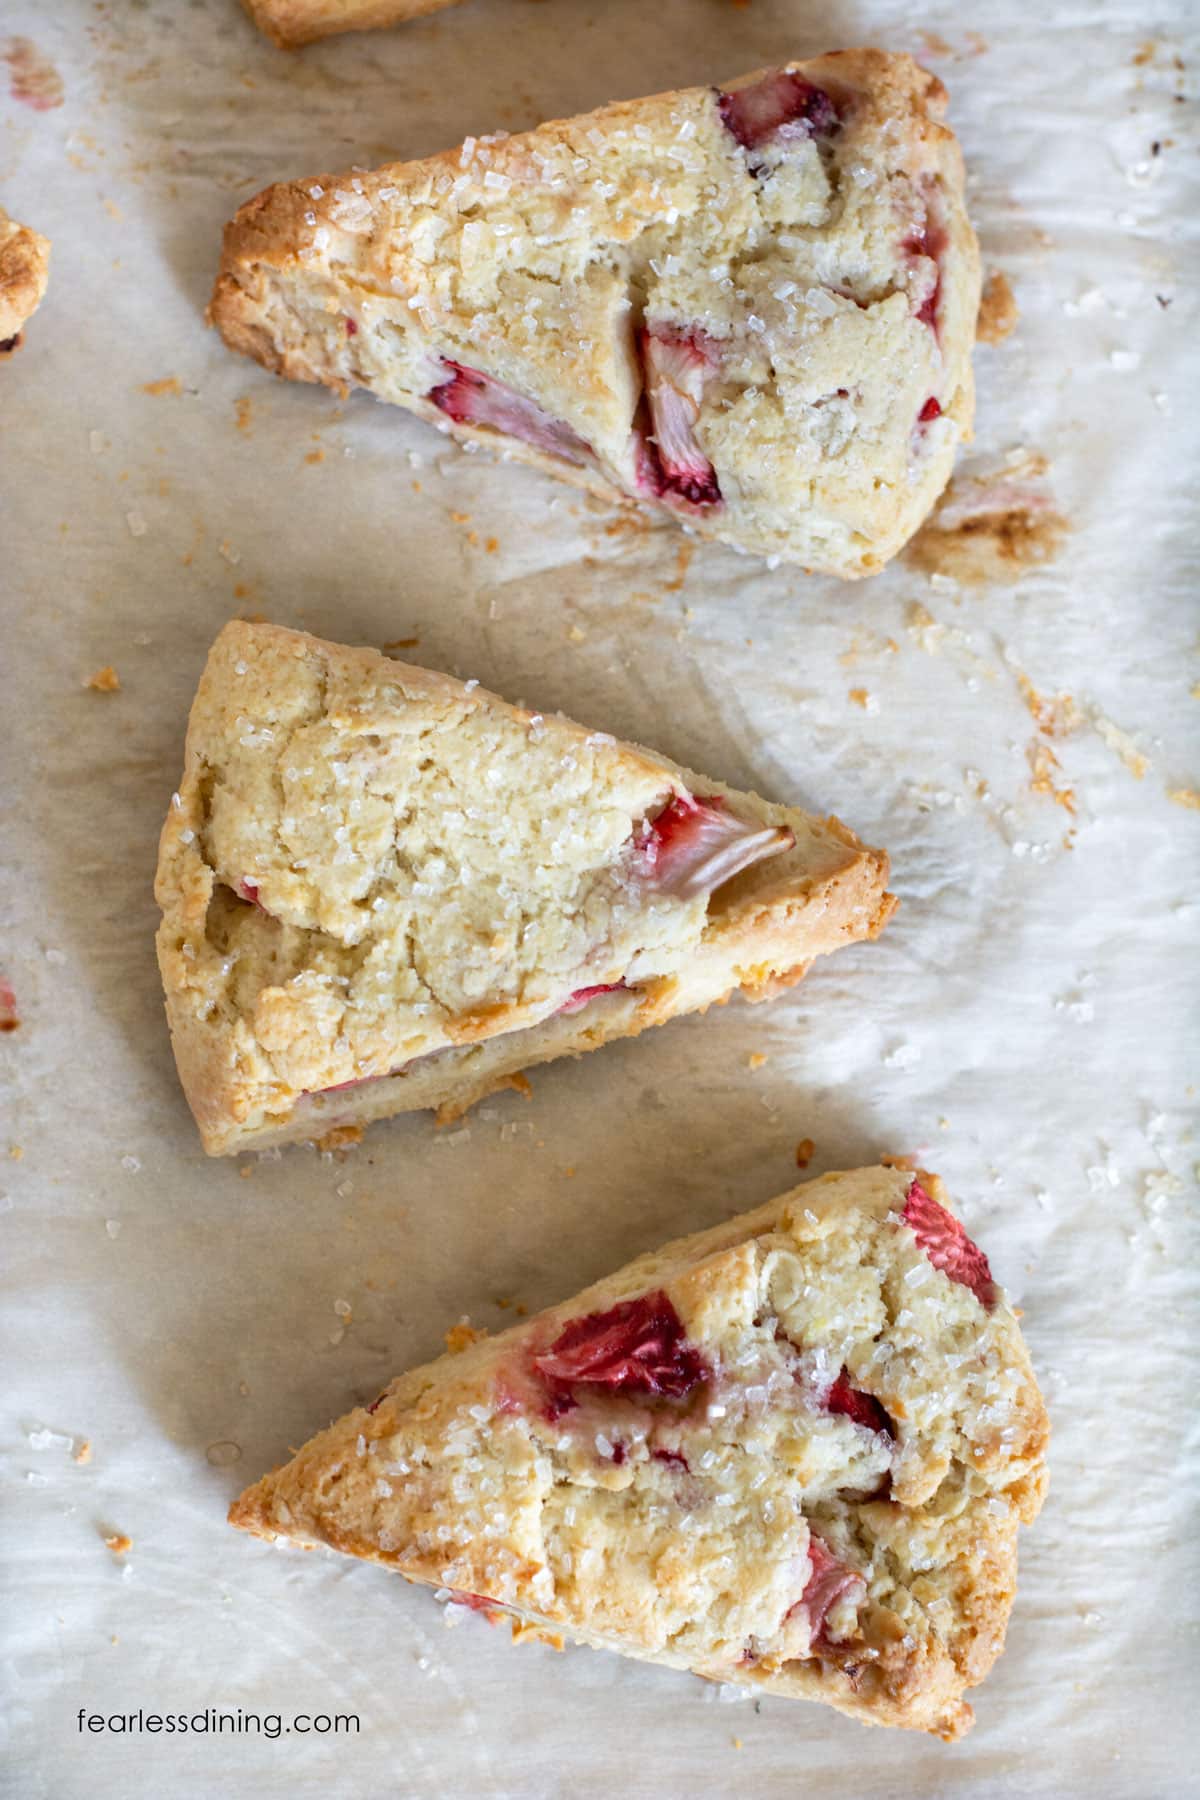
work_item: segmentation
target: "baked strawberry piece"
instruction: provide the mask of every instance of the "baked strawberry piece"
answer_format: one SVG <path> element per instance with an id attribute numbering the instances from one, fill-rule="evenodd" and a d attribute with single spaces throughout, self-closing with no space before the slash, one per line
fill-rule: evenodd
<path id="1" fill-rule="evenodd" d="M 537 1319 L 396 1379 L 370 1407 L 352 1411 L 233 1504 L 232 1523 L 266 1538 L 333 1546 L 513 1622 L 770 1693 L 818 1699 L 865 1721 L 958 1736 L 972 1720 L 963 1691 L 981 1680 L 1000 1651 L 1015 1586 L 1017 1524 L 1034 1518 L 1043 1497 L 1046 1418 L 1014 1314 L 991 1279 L 985 1303 L 969 1279 L 982 1256 L 948 1208 L 936 1177 L 883 1167 L 824 1177 L 725 1225 L 665 1247 Z"/>
<path id="2" fill-rule="evenodd" d="M 798 978 L 814 957 L 879 930 L 894 904 L 885 891 L 887 861 L 839 825 L 693 775 L 663 758 L 557 717 L 542 717 L 451 678 L 272 626 L 234 623 L 217 638 L 191 714 L 183 778 L 163 829 L 156 891 L 164 914 L 157 943 L 178 1067 L 207 1149 L 216 1153 L 309 1138 L 405 1110 L 433 1108 L 450 1118 L 493 1089 L 521 1083 L 524 1068 L 601 1044 L 730 996 L 765 997 Z"/>
<path id="3" fill-rule="evenodd" d="M 973 415 L 971 357 L 979 295 L 978 252 L 965 209 L 960 151 L 945 125 L 942 85 L 906 57 L 855 49 L 736 80 L 625 103 L 509 138 L 501 132 L 423 161 L 278 185 L 251 200 L 230 224 L 209 315 L 230 346 L 288 377 L 365 390 L 411 410 L 469 443 L 499 449 L 612 500 L 631 500 L 708 538 L 848 578 L 873 572 L 901 547 L 936 502 Z"/>

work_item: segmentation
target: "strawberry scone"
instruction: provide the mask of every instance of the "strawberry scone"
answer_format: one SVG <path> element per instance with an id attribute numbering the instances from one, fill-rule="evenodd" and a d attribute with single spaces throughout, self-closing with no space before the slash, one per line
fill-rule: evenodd
<path id="1" fill-rule="evenodd" d="M 40 304 L 47 286 L 50 242 L 28 227 L 18 223 L 0 207 L 0 359 L 20 347 L 23 328 Z"/>
<path id="2" fill-rule="evenodd" d="M 456 4 L 458 0 L 242 0 L 254 23 L 281 48 L 296 48 L 335 34 L 391 26 Z"/>
<path id="3" fill-rule="evenodd" d="M 179 1073 L 208 1151 L 219 1154 L 309 1137 L 408 1110 L 434 1107 L 451 1118 L 491 1090 L 525 1083 L 519 1072 L 742 993 L 761 999 L 800 979 L 812 958 L 879 931 L 892 910 L 885 854 L 863 846 L 844 826 L 731 789 L 609 735 L 510 705 L 470 683 L 274 626 L 230 623 L 215 642 L 190 715 L 184 775 L 162 833 L 156 892 L 163 914 L 157 945 Z"/>
<path id="4" fill-rule="evenodd" d="M 441 1590 L 441 1598 L 512 1617 L 515 1634 L 530 1627 L 769 1693 L 821 1700 L 862 1721 L 959 1736 L 973 1720 L 962 1692 L 982 1680 L 1001 1651 L 1015 1589 L 1018 1523 L 1034 1519 L 1044 1497 L 1047 1420 L 1017 1323 L 981 1252 L 946 1206 L 937 1178 L 883 1167 L 825 1176 L 724 1225 L 666 1246 L 528 1323 L 397 1378 L 371 1405 L 358 1407 L 234 1502 L 230 1521 L 263 1537 L 336 1548 Z"/>
<path id="5" fill-rule="evenodd" d="M 519 135 L 492 134 L 423 161 L 272 186 L 246 204 L 228 227 L 209 317 L 231 346 L 289 378 L 368 389 L 473 444 L 498 447 L 609 500 L 634 499 L 710 539 L 848 578 L 875 572 L 910 538 L 947 482 L 958 443 L 970 435 L 973 407 L 971 359 L 980 289 L 978 248 L 965 209 L 960 148 L 943 123 L 944 88 L 908 57 L 855 49 L 709 86 L 611 106 Z"/>

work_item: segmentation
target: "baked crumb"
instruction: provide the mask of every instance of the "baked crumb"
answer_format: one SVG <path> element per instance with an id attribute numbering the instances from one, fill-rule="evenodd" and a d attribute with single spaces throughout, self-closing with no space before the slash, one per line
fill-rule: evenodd
<path id="1" fill-rule="evenodd" d="M 24 1152 L 23 1146 L 14 1143 L 10 1145 L 8 1153 L 11 1160 L 18 1161 L 23 1160 Z"/>
<path id="2" fill-rule="evenodd" d="M 443 1334 L 447 1353 L 454 1355 L 458 1354 L 484 1339 L 487 1335 L 486 1328 L 474 1328 L 465 1317 Z"/>
<path id="3" fill-rule="evenodd" d="M 1167 797 L 1172 803 L 1191 810 L 1200 810 L 1200 791 L 1194 788 L 1181 788 L 1167 789 Z"/>
<path id="4" fill-rule="evenodd" d="M 113 1555 L 119 1557 L 125 1555 L 132 1547 L 132 1539 L 125 1533 L 113 1533 L 105 1536 L 103 1542 Z"/>
<path id="5" fill-rule="evenodd" d="M 183 391 L 181 381 L 176 375 L 159 379 L 142 385 L 141 390 L 144 394 L 154 397 L 173 396 L 180 395 Z"/>
<path id="6" fill-rule="evenodd" d="M 316 1149 L 321 1152 L 330 1152 L 336 1150 L 349 1148 L 361 1142 L 364 1134 L 364 1128 L 356 1123 L 333 1127 L 314 1142 Z"/>
<path id="7" fill-rule="evenodd" d="M 1055 773 L 1062 768 L 1056 755 L 1044 742 L 1034 738 L 1028 748 L 1027 755 L 1031 770 L 1031 786 L 1034 792 L 1049 798 L 1064 808 L 1074 817 L 1076 811 L 1076 798 L 1073 788 L 1056 786 Z"/>
<path id="8" fill-rule="evenodd" d="M 977 321 L 977 341 L 991 345 L 998 344 L 1010 336 L 1019 320 L 1019 310 L 1008 278 L 1002 271 L 994 270 L 989 273 L 984 284 Z"/>
<path id="9" fill-rule="evenodd" d="M 107 693 L 119 691 L 121 685 L 118 673 L 112 665 L 106 665 L 96 671 L 84 681 L 84 686 L 90 690 Z"/>
<path id="10" fill-rule="evenodd" d="M 1044 481 L 1045 459 L 1036 453 L 1023 452 L 994 473 L 980 477 L 962 476 L 952 479 L 933 515 L 911 541 L 906 554 L 912 564 L 927 573 L 951 578 L 969 586 L 1014 579 L 1027 569 L 1055 560 L 1069 529 L 1068 520 L 1056 508 Z"/>
<path id="11" fill-rule="evenodd" d="M 815 1151 L 815 1143 L 810 1137 L 806 1137 L 796 1145 L 795 1154 L 796 1167 L 803 1170 L 809 1166 Z"/>
<path id="12" fill-rule="evenodd" d="M 752 1070 L 756 1070 L 766 1065 L 768 1061 L 767 1055 L 760 1052 L 754 1052 L 749 1054 L 747 1061 L 747 1067 Z"/>
<path id="13" fill-rule="evenodd" d="M 92 1455 L 92 1449 L 91 1440 L 86 1438 L 79 1441 L 72 1454 L 72 1460 L 79 1465 L 84 1465 L 90 1463 Z"/>

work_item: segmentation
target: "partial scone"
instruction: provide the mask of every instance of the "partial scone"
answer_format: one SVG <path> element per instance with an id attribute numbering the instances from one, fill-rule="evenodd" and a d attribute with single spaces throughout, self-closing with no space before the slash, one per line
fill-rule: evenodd
<path id="1" fill-rule="evenodd" d="M 184 775 L 162 833 L 156 891 L 163 913 L 157 946 L 179 1074 L 210 1153 L 225 1153 L 310 1137 L 407 1110 L 435 1107 L 451 1118 L 491 1090 L 524 1083 L 518 1071 L 705 1007 L 739 989 L 755 1000 L 798 980 L 814 957 L 879 931 L 892 910 L 885 854 L 864 847 L 844 826 L 734 790 L 605 734 L 509 705 L 477 685 L 272 626 L 231 623 L 215 642 L 190 715 Z"/>
<path id="2" fill-rule="evenodd" d="M 296 48 L 331 35 L 394 25 L 456 4 L 459 0 L 242 0 L 255 24 L 281 48 Z"/>
<path id="3" fill-rule="evenodd" d="M 40 304 L 47 286 L 50 242 L 29 228 L 15 221 L 0 207 L 0 358 L 20 347 L 22 329 Z"/>
<path id="4" fill-rule="evenodd" d="M 375 1401 L 348 1414 L 233 1504 L 230 1521 L 261 1536 L 330 1547 L 389 1566 L 464 1603 L 581 1641 L 768 1692 L 819 1699 L 863 1721 L 959 1736 L 973 1719 L 962 1691 L 982 1680 L 1001 1650 L 1015 1590 L 1017 1523 L 1034 1519 L 1044 1496 L 1047 1421 L 1015 1317 L 991 1277 L 986 1258 L 942 1203 L 937 1178 L 883 1167 L 825 1176 L 720 1227 L 668 1245 L 534 1320 L 400 1377 Z"/>
<path id="5" fill-rule="evenodd" d="M 965 211 L 961 152 L 944 125 L 944 88 L 908 57 L 858 49 L 708 87 L 620 104 L 510 138 L 500 133 L 424 161 L 273 186 L 245 205 L 228 228 L 209 316 L 229 345 L 289 378 L 367 388 L 473 443 L 499 446 L 610 501 L 632 496 L 709 538 L 848 578 L 873 573 L 908 540 L 943 489 L 974 412 L 971 361 L 980 288 L 978 248 Z"/>

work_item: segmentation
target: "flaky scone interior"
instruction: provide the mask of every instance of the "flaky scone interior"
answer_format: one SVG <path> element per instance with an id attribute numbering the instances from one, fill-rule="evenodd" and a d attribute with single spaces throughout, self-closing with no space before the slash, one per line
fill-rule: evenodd
<path id="1" fill-rule="evenodd" d="M 729 82 L 624 102 L 515 136 L 493 134 L 421 161 L 277 184 L 245 204 L 228 227 L 209 316 L 229 345 L 288 378 L 370 390 L 471 443 L 500 449 L 611 500 L 630 499 L 711 539 L 850 579 L 876 571 L 910 538 L 941 492 L 973 420 L 972 352 L 980 291 L 978 247 L 966 213 L 961 154 L 944 122 L 945 89 L 909 58 L 864 48 L 794 63 Z"/>
<path id="2" fill-rule="evenodd" d="M 439 1589 L 441 1599 L 512 1616 L 515 1635 L 532 1628 L 771 1693 L 820 1700 L 864 1722 L 959 1736 L 973 1719 L 963 1691 L 981 1681 L 1001 1651 L 1015 1590 L 1018 1524 L 1035 1518 L 1044 1494 L 1047 1420 L 1015 1316 L 978 1248 L 947 1206 L 938 1178 L 885 1166 L 826 1176 L 719 1227 L 668 1245 L 529 1322 L 401 1376 L 243 1494 L 231 1508 L 231 1522 L 264 1538 L 335 1548 Z"/>
<path id="3" fill-rule="evenodd" d="M 47 287 L 50 249 L 49 241 L 29 227 L 14 221 L 0 206 L 0 359 L 12 353 L 21 345 L 23 328 L 41 303 Z"/>
<path id="4" fill-rule="evenodd" d="M 401 1111 L 436 1107 L 448 1119 L 533 1065 L 603 1044 L 740 992 L 760 999 L 799 979 L 812 958 L 879 931 L 892 909 L 885 855 L 862 846 L 843 826 L 691 774 L 660 756 L 565 720 L 512 706 L 470 683 L 272 626 L 232 623 L 214 644 L 190 717 L 183 777 L 162 833 L 156 891 L 163 912 L 157 947 L 177 1065 L 206 1147 L 215 1154 L 319 1137 Z"/>

